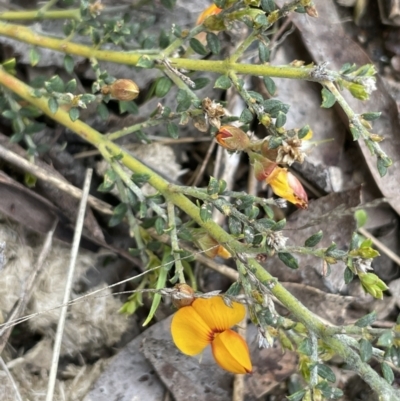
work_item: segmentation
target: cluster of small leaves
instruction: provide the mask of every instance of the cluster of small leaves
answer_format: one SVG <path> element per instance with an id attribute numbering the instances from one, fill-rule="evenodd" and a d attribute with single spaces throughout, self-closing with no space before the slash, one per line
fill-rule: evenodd
<path id="1" fill-rule="evenodd" d="M 36 121 L 36 118 L 42 114 L 38 109 L 28 104 L 24 104 L 17 101 L 12 93 L 4 88 L 0 88 L 0 105 L 1 115 L 11 126 L 14 133 L 11 138 L 11 142 L 18 142 L 23 141 L 27 147 L 28 155 L 33 156 L 46 151 L 48 149 L 46 145 L 42 144 L 36 145 L 32 139 L 32 135 L 41 131 L 45 128 L 45 124 Z M 10 59 L 1 64 L 1 68 L 11 74 L 15 73 L 16 59 Z"/>
<path id="2" fill-rule="evenodd" d="M 31 83 L 31 86 L 35 88 L 32 95 L 38 98 L 45 96 L 48 100 L 48 106 L 51 112 L 55 114 L 60 106 L 61 105 L 65 105 L 69 106 L 69 115 L 72 121 L 74 121 L 78 119 L 80 115 L 80 108 L 86 109 L 89 104 L 96 100 L 96 96 L 87 93 L 75 95 L 74 93 L 77 87 L 77 83 L 75 79 L 72 79 L 66 83 L 57 75 L 56 75 L 47 80 L 43 80 L 43 76 Z"/>
<path id="3" fill-rule="evenodd" d="M 136 16 L 134 21 L 131 21 L 131 17 L 128 13 L 116 15 L 104 12 L 104 8 L 101 4 L 92 3 L 87 0 L 81 0 L 80 5 L 80 13 L 81 17 L 79 21 L 75 20 L 68 20 L 64 25 L 64 33 L 66 37 L 71 37 L 74 35 L 89 36 L 94 46 L 99 47 L 104 44 L 109 43 L 129 49 L 152 49 L 158 45 L 156 37 L 149 35 L 144 31 L 148 28 L 154 25 L 155 17 L 154 13 L 141 13 Z"/>
<path id="4" fill-rule="evenodd" d="M 165 220 L 159 216 L 149 217 L 150 202 L 157 204 L 163 204 L 164 200 L 161 196 L 157 194 L 139 198 L 135 193 L 128 188 L 126 188 L 126 201 L 121 203 L 114 208 L 112 217 L 108 223 L 110 227 L 116 226 L 122 222 L 126 216 L 129 209 L 143 222 L 143 228 L 154 227 L 159 235 L 164 234 Z M 104 175 L 103 183 L 98 187 L 97 191 L 106 193 L 112 191 L 116 184 L 119 177 L 113 168 L 108 168 Z M 133 174 L 131 177 L 132 182 L 140 189 L 148 180 L 149 176 L 138 174 Z"/>
<path id="5" fill-rule="evenodd" d="M 243 239 L 244 243 L 250 246 L 257 247 L 258 252 L 265 252 L 269 254 L 273 251 L 266 243 L 266 237 L 282 230 L 286 223 L 285 219 L 277 222 L 273 219 L 274 213 L 271 207 L 264 201 L 254 196 L 243 193 L 233 198 L 231 202 L 226 201 L 226 197 L 232 195 L 226 191 L 226 182 L 222 180 L 219 181 L 211 177 L 206 191 L 210 198 L 202 204 L 200 208 L 200 215 L 203 221 L 209 221 L 212 217 L 213 207 L 217 208 L 221 213 L 228 217 L 228 227 L 229 231 L 234 238 Z M 262 214 L 266 217 L 259 218 Z"/>
<path id="6" fill-rule="evenodd" d="M 384 352 L 381 362 L 382 375 L 389 384 L 392 384 L 394 380 L 394 376 L 391 364 L 398 368 L 400 365 L 400 314 L 393 328 L 384 330 L 378 335 L 374 335 L 368 334 L 359 340 L 359 346 L 360 356 L 363 362 L 369 362 L 373 355 L 373 343 L 375 347 L 383 348 Z M 374 311 L 364 316 L 355 322 L 355 326 L 363 328 L 366 328 L 372 325 L 377 318 L 377 313 Z"/>
<path id="7" fill-rule="evenodd" d="M 372 132 L 372 122 L 380 117 L 381 112 L 368 112 L 356 116 L 350 120 L 349 127 L 354 140 L 358 140 L 362 138 L 367 146 L 372 155 L 377 155 L 377 165 L 378 171 L 381 177 L 385 176 L 388 168 L 392 165 L 392 160 L 381 150 L 379 144 L 384 138 Z M 343 65 L 339 73 L 339 77 L 337 83 L 340 89 L 347 88 L 355 98 L 362 100 L 368 100 L 370 95 L 375 88 L 375 77 L 376 71 L 374 65 L 367 64 L 358 68 L 355 64 L 347 64 Z M 332 107 L 337 102 L 335 97 L 327 88 L 322 88 L 322 103 L 321 107 L 326 108 Z"/>

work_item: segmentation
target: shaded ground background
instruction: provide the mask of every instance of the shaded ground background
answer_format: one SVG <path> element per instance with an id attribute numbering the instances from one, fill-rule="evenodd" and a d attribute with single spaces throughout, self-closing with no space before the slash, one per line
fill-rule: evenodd
<path id="1" fill-rule="evenodd" d="M 291 244 L 300 244 L 311 234 L 323 229 L 325 246 L 335 240 L 339 249 L 345 249 L 356 226 L 351 208 L 375 201 L 385 195 L 389 202 L 376 202 L 366 209 L 368 218 L 364 228 L 395 254 L 399 253 L 398 214 L 400 210 L 399 140 L 400 74 L 400 11 L 392 8 L 398 3 L 383 0 L 359 2 L 360 10 L 350 1 L 317 1 L 318 21 L 302 15 L 291 16 L 283 28 L 272 34 L 272 64 L 285 64 L 295 60 L 329 62 L 332 69 L 339 69 L 344 62 L 363 64 L 371 60 L 379 71 L 378 90 L 370 102 L 351 101 L 356 112 L 383 111 L 383 116 L 375 126 L 376 133 L 385 136 L 383 147 L 395 163 L 384 179 L 378 179 L 374 159 L 364 147 L 352 141 L 346 122 L 338 109 L 320 109 L 320 89 L 317 84 L 277 79 L 277 98 L 291 105 L 286 126 L 291 127 L 312 126 L 315 141 L 331 140 L 310 150 L 306 163 L 295 167 L 312 200 L 308 211 L 276 210 L 277 216 L 288 218 L 287 233 Z M 133 316 L 127 318 L 117 313 L 126 297 L 110 294 L 133 288 L 129 285 L 108 290 L 108 296 L 89 297 L 69 310 L 55 400 L 160 400 L 165 399 L 192 400 L 223 401 L 232 399 L 233 376 L 219 369 L 207 353 L 199 366 L 196 359 L 184 357 L 173 345 L 169 333 L 169 315 L 174 311 L 167 299 L 160 307 L 153 325 L 146 331 L 142 326 L 152 300 L 144 297 L 144 306 Z M 55 242 L 26 310 L 27 314 L 56 307 L 61 301 L 77 202 L 42 180 L 33 189 L 23 186 L 23 173 L 0 159 L 0 269 L 0 318 L 4 321 L 13 305 L 21 296 L 22 285 L 41 252 L 44 233 L 50 229 L 55 216 L 61 218 L 55 236 L 65 242 Z M 349 323 L 375 309 L 378 313 L 376 327 L 391 328 L 400 308 L 400 268 L 383 247 L 374 264 L 375 271 L 390 287 L 382 302 L 363 293 L 358 283 L 343 284 L 343 265 L 335 265 L 329 278 L 324 276 L 321 262 L 309 257 L 300 258 L 300 270 L 291 271 L 275 258 L 265 262 L 265 267 L 311 310 L 332 323 Z M 174 182 L 205 186 L 210 175 L 222 177 L 237 191 L 246 190 L 264 197 L 273 195 L 266 188 L 253 183 L 246 158 L 210 149 L 212 139 L 192 126 L 184 126 L 177 140 L 169 138 L 164 126 L 148 130 L 155 143 L 145 146 L 134 136 L 121 140 L 135 155 Z M 137 261 L 126 252 L 132 241 L 124 224 L 112 229 L 107 226 L 108 217 L 93 212 L 87 219 L 74 288 L 75 297 L 131 276 L 141 271 Z M 3 352 L 3 358 L 24 400 L 44 400 L 57 315 L 55 311 L 34 318 L 15 328 Z M 50 124 L 34 137 L 35 143 L 50 145 L 37 162 L 51 174 L 61 176 L 81 188 L 86 167 L 94 167 L 97 173 L 93 185 L 93 195 L 102 196 L 94 190 L 101 182 L 104 165 L 90 146 L 61 127 Z M 272 350 L 258 350 L 253 329 L 251 325 L 247 333 L 256 373 L 246 378 L 246 400 L 282 400 L 300 380 L 296 372 L 297 357 L 288 352 L 282 354 L 278 345 Z M 109 63 L 100 63 L 114 77 L 134 79 L 140 85 L 139 114 L 119 114 L 117 103 L 109 102 L 110 119 L 102 121 L 90 107 L 80 117 L 102 133 L 112 132 L 144 120 L 160 102 L 165 105 L 175 104 L 176 90 L 171 90 L 165 98 L 147 98 L 147 92 L 160 73 L 152 70 L 145 72 Z M 63 55 L 37 48 L 41 56 L 38 66 L 30 67 L 28 46 L 0 36 L 0 56 L 2 61 L 14 56 L 18 59 L 17 75 L 28 83 L 40 75 L 48 77 L 58 74 L 66 80 L 76 78 L 82 91 L 89 91 L 94 77 L 87 60 L 77 58 L 74 74 L 67 74 L 63 68 Z M 184 27 L 192 27 L 206 3 L 178 1 L 174 13 L 157 6 L 155 14 L 149 14 L 150 6 L 135 14 L 133 18 L 148 19 L 150 27 L 168 29 L 176 20 Z M 338 360 L 335 375 L 348 400 L 377 400 L 357 377 L 339 370 Z M 196 262 L 195 271 L 200 291 L 227 290 L 230 279 L 208 268 L 207 264 Z M 212 89 L 215 76 L 211 83 L 199 92 L 199 96 L 226 100 L 230 113 L 239 115 L 243 106 L 235 93 Z M 23 147 L 8 142 L 12 132 L 9 121 L 0 117 L 0 144 L 20 155 L 27 155 Z M 223 36 L 223 54 L 229 54 L 247 31 L 241 26 Z M 0 399 L 16 400 L 6 372 L 0 369 Z M 33 26 L 39 31 L 60 36 L 61 22 L 44 21 Z M 36 7 L 35 1 L 0 1 L 3 9 Z M 263 92 L 262 80 L 253 77 L 246 82 L 252 88 Z M 117 196 L 109 195 L 102 199 L 112 205 L 118 204 Z M 257 136 L 264 137 L 263 128 L 254 122 L 253 128 Z M 258 56 L 256 49 L 249 49 L 248 60 Z M 212 155 L 201 172 L 207 154 Z M 105 6 L 114 6 L 112 1 L 104 1 Z M 399 385 L 398 371 L 394 385 Z"/>

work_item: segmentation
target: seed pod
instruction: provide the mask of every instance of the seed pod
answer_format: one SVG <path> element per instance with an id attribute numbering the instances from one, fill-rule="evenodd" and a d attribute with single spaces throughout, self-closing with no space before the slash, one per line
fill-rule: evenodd
<path id="1" fill-rule="evenodd" d="M 191 305 L 194 300 L 194 290 L 188 285 L 184 283 L 180 283 L 182 284 L 178 284 L 173 287 L 177 290 L 176 294 L 172 296 L 172 302 L 175 307 L 179 309 L 179 308 Z"/>
<path id="2" fill-rule="evenodd" d="M 137 85 L 134 81 L 127 79 L 119 79 L 115 81 L 110 85 L 103 86 L 101 90 L 103 95 L 110 94 L 112 98 L 123 101 L 130 101 L 135 99 L 139 94 L 139 89 Z"/>

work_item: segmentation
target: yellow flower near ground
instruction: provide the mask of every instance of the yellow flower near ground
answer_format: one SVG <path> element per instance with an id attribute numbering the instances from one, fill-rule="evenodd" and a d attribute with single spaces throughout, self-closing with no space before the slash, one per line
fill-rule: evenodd
<path id="1" fill-rule="evenodd" d="M 228 371 L 237 374 L 252 373 L 252 365 L 248 347 L 246 341 L 237 333 L 230 328 L 240 322 L 245 316 L 246 311 L 244 306 L 236 302 L 232 302 L 232 307 L 227 306 L 221 297 L 213 297 L 211 298 L 196 298 L 190 306 L 185 306 L 178 310 L 172 319 L 171 328 L 171 332 L 174 343 L 181 352 L 187 355 L 193 356 L 199 354 L 210 344 L 212 348 L 213 355 L 218 365 Z"/>

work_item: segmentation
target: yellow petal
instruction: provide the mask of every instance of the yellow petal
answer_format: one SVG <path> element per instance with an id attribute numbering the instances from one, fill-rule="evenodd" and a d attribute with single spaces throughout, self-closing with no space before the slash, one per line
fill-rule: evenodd
<path id="1" fill-rule="evenodd" d="M 229 329 L 220 334 L 216 335 L 216 336 L 212 343 L 212 351 L 215 359 L 219 366 L 226 370 L 236 374 L 252 373 L 252 364 L 250 358 L 248 347 L 244 339 L 237 333 Z"/>
<path id="2" fill-rule="evenodd" d="M 206 298 L 208 299 L 200 298 L 196 299 L 192 304 L 192 306 L 201 317 L 210 329 L 214 332 L 223 332 L 241 321 L 245 315 L 245 308 L 243 305 L 236 302 L 232 302 L 232 307 L 227 306 L 224 302 L 222 297 L 218 297 Z"/>
<path id="3" fill-rule="evenodd" d="M 171 324 L 171 332 L 173 340 L 178 349 L 184 354 L 192 356 L 201 353 L 207 345 L 211 343 L 214 335 L 211 329 L 192 306 L 187 306 L 178 310 L 173 317 Z"/>

